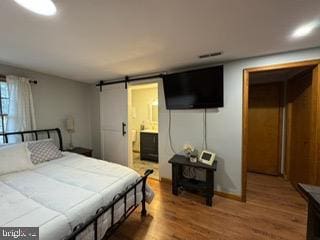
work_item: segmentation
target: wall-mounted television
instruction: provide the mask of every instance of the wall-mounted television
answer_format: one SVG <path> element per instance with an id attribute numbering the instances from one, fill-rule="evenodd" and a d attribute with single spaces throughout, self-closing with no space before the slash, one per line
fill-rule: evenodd
<path id="1" fill-rule="evenodd" d="M 200 69 L 178 73 L 168 74 L 163 77 L 163 81 L 166 105 L 166 109 L 191 109 L 210 108 L 214 108 L 223 107 L 223 100 L 224 96 L 223 91 L 223 65 L 218 66 L 202 69 Z"/>

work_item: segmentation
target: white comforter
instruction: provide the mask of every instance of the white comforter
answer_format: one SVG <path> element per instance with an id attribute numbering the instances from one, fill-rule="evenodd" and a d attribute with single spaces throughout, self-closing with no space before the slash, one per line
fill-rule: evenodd
<path id="1" fill-rule="evenodd" d="M 33 170 L 24 171 L 0 176 L 0 226 L 21 226 L 40 227 L 40 239 L 46 240 L 61 239 L 71 233 L 73 228 L 79 224 L 87 220 L 90 216 L 94 215 L 99 208 L 111 202 L 116 195 L 124 190 L 138 179 L 139 175 L 134 171 L 126 167 L 108 162 L 91 159 L 77 154 L 69 153 L 64 153 L 64 157 L 60 159 L 37 165 Z M 103 236 L 104 232 L 110 224 L 110 215 L 105 214 L 100 222 L 99 229 L 100 229 L 99 236 Z M 123 204 L 116 205 L 116 220 L 120 218 L 124 210 Z M 150 203 L 153 197 L 153 191 L 147 186 L 147 201 Z M 138 201 L 142 198 L 141 190 L 142 184 L 138 188 Z M 134 203 L 133 190 L 128 200 Z"/>

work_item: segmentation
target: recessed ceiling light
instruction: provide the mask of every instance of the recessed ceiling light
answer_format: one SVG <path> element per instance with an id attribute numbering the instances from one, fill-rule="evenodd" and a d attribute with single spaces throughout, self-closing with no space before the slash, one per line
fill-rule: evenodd
<path id="1" fill-rule="evenodd" d="M 17 3 L 23 7 L 35 13 L 42 15 L 48 16 L 55 15 L 57 10 L 55 4 L 51 1 L 53 0 L 13 0 Z"/>
<path id="2" fill-rule="evenodd" d="M 310 34 L 315 28 L 319 26 L 319 21 L 315 21 L 311 22 L 307 24 L 303 25 L 299 27 L 293 32 L 292 37 L 294 38 L 298 38 L 306 36 Z"/>

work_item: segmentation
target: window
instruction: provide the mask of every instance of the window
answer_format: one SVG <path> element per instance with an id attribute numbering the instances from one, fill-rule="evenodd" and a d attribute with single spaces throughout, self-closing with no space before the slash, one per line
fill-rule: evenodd
<path id="1" fill-rule="evenodd" d="M 0 80 L 0 133 L 1 133 L 5 132 L 6 128 L 7 119 L 9 107 L 9 97 L 8 86 L 6 82 Z M 4 143 L 4 140 L 2 135 L 0 138 L 0 143 Z"/>

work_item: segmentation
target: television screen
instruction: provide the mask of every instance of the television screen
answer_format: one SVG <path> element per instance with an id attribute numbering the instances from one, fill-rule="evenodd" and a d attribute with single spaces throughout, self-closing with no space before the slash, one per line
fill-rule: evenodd
<path id="1" fill-rule="evenodd" d="M 187 109 L 208 108 L 212 108 L 223 107 L 223 66 L 210 67 L 212 68 L 201 69 L 178 73 L 170 74 L 164 76 L 163 81 L 166 105 L 167 109 Z"/>

